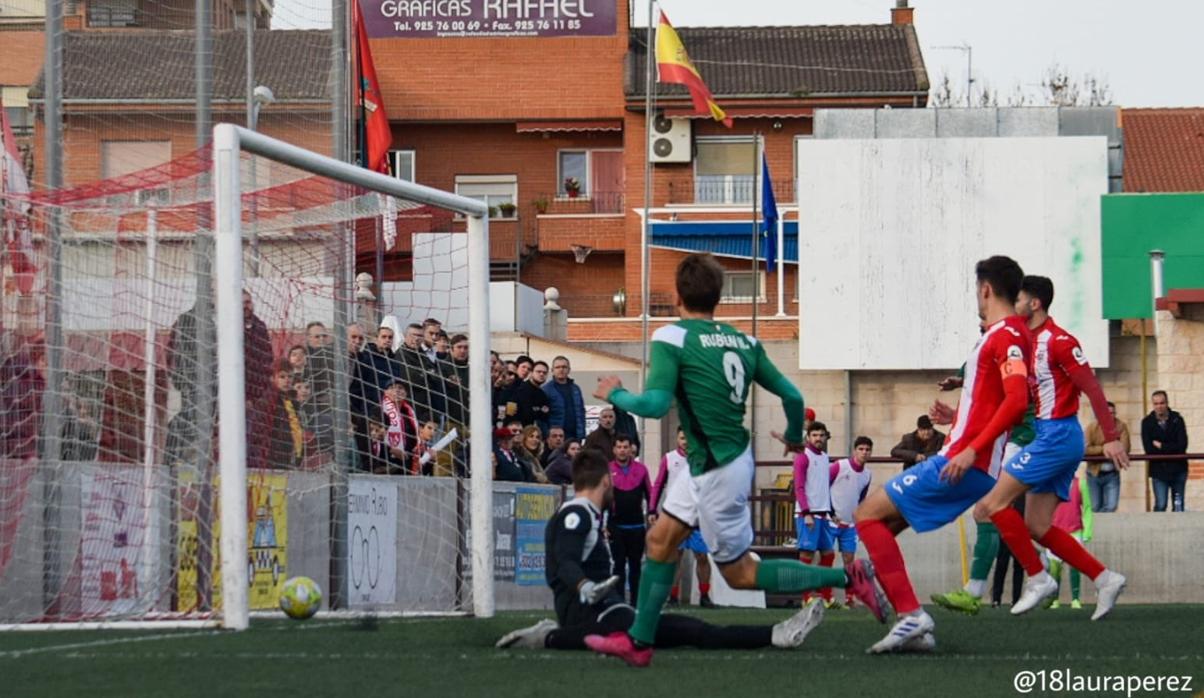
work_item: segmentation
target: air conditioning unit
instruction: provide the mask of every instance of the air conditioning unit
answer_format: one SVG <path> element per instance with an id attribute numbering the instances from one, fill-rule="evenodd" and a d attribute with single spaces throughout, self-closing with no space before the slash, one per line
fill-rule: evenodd
<path id="1" fill-rule="evenodd" d="M 662 115 L 658 115 L 653 122 L 649 143 L 649 158 L 652 163 L 689 163 L 692 158 L 692 125 L 689 119 L 666 118 Z"/>

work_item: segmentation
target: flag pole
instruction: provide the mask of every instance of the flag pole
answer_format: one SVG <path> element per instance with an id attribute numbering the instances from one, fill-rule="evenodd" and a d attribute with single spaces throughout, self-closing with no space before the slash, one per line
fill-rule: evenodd
<path id="1" fill-rule="evenodd" d="M 776 221 L 777 249 L 777 281 L 778 309 L 775 317 L 787 317 L 784 308 L 784 303 L 785 279 L 784 275 L 785 269 L 785 237 L 784 233 L 785 223 L 784 217 L 779 215 Z"/>
<path id="2" fill-rule="evenodd" d="M 651 135 L 653 120 L 654 96 L 655 43 L 654 36 L 655 28 L 654 19 L 656 0 L 648 0 L 648 23 L 646 35 L 646 74 L 645 125 L 644 140 L 645 144 L 644 193 L 641 239 L 641 360 L 639 376 L 639 389 L 641 393 L 645 388 L 648 358 L 649 324 L 650 303 L 649 298 L 650 289 L 649 276 L 650 257 L 649 246 L 650 239 L 652 182 L 653 170 L 651 158 Z M 641 444 L 644 438 L 643 429 L 641 429 Z"/>
<path id="3" fill-rule="evenodd" d="M 759 296 L 760 291 L 759 276 L 759 246 L 761 238 L 761 227 L 758 221 L 758 200 L 760 192 L 758 185 L 761 169 L 761 155 L 759 145 L 759 131 L 753 130 L 753 157 L 752 204 L 752 247 L 751 251 L 753 278 L 753 289 L 751 323 L 751 332 L 754 337 L 757 333 Z"/>
<path id="4" fill-rule="evenodd" d="M 759 187 L 757 186 L 762 170 L 761 155 L 759 145 L 759 130 L 753 130 L 753 173 L 751 197 L 752 201 L 752 243 L 750 252 L 753 277 L 753 286 L 751 320 L 751 335 L 755 338 L 757 334 L 758 316 L 758 305 L 760 289 L 759 278 L 759 248 L 761 233 L 757 218 L 758 212 Z M 749 393 L 750 444 L 755 458 L 757 438 L 757 386 L 755 382 L 751 382 Z M 750 496 L 756 496 L 756 474 L 754 469 L 749 485 Z M 750 507 L 750 517 L 755 530 L 756 526 L 755 515 Z"/>

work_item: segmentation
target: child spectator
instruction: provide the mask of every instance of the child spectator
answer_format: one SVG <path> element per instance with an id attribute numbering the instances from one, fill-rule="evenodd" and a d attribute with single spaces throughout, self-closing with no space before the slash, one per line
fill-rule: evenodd
<path id="1" fill-rule="evenodd" d="M 295 345 L 289 348 L 287 356 L 287 361 L 290 367 L 294 380 L 301 380 L 305 379 L 308 356 L 308 352 L 304 345 Z"/>
<path id="2" fill-rule="evenodd" d="M 262 415 L 262 424 L 267 425 L 266 434 L 253 434 L 252 438 L 257 442 L 257 457 L 253 459 L 254 467 L 279 469 L 294 468 L 300 465 L 304 452 L 305 436 L 301 418 L 292 397 L 292 367 L 286 359 L 278 363 L 271 377 L 271 389 L 257 412 Z"/>
<path id="3" fill-rule="evenodd" d="M 419 439 L 420 451 L 416 453 L 416 459 L 420 462 L 424 454 L 430 454 L 426 464 L 420 464 L 421 475 L 447 477 L 454 475 L 454 465 L 451 451 L 446 447 L 442 449 L 435 449 L 438 433 L 438 426 L 433 420 L 429 420 L 422 425 Z"/>
<path id="4" fill-rule="evenodd" d="M 381 400 L 381 409 L 386 428 L 386 443 L 388 450 L 389 474 L 417 474 L 415 454 L 420 449 L 419 438 L 420 431 L 414 409 L 407 401 L 407 392 L 402 378 L 398 377 L 390 379 Z"/>
<path id="5" fill-rule="evenodd" d="M 307 469 L 317 465 L 326 460 L 333 449 L 333 423 L 330 411 L 320 406 L 315 398 L 309 380 L 293 381 L 293 391 L 298 412 L 300 416 L 306 439 L 305 457 Z"/>
<path id="6" fill-rule="evenodd" d="M 386 426 L 378 420 L 369 420 L 367 427 L 369 442 L 369 449 L 363 461 L 366 465 L 365 470 L 375 474 L 388 474 L 389 470 L 388 447 L 386 443 Z"/>

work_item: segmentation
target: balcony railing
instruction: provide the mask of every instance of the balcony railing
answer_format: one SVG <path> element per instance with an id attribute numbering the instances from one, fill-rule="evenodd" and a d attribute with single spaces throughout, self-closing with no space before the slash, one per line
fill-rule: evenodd
<path id="1" fill-rule="evenodd" d="M 754 194 L 756 190 L 752 175 L 697 175 L 691 185 L 670 184 L 669 204 L 692 204 L 718 206 L 752 206 Z M 776 201 L 781 202 L 793 202 L 795 198 L 794 189 L 795 184 L 793 179 L 772 180 Z"/>
<path id="2" fill-rule="evenodd" d="M 549 194 L 543 194 L 539 198 L 548 202 L 547 214 L 618 214 L 623 213 L 625 196 L 623 191 L 593 191 L 588 193 L 582 192 L 573 198 L 565 193 Z"/>
<path id="3" fill-rule="evenodd" d="M 115 4 L 111 5 L 88 5 L 88 26 L 92 28 L 107 28 L 134 27 L 140 25 L 138 8 L 133 3 L 126 5 Z"/>

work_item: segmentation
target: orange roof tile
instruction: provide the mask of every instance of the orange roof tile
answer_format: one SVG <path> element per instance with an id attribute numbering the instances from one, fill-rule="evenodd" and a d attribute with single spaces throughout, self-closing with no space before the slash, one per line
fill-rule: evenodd
<path id="1" fill-rule="evenodd" d="M 1163 109 L 1125 109 L 1122 113 L 1124 148 L 1123 182 L 1125 192 L 1204 192 L 1204 108 L 1167 108 Z"/>

